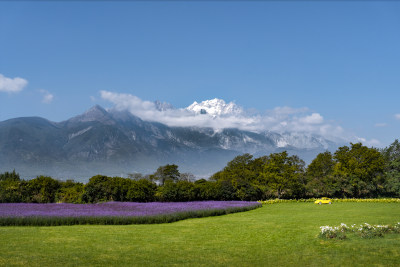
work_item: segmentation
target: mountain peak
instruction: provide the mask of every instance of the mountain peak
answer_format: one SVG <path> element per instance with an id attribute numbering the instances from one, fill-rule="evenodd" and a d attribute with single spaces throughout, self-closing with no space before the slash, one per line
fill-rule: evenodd
<path id="1" fill-rule="evenodd" d="M 193 104 L 186 108 L 188 110 L 196 113 L 197 114 L 209 114 L 213 116 L 230 115 L 237 115 L 242 113 L 243 109 L 239 106 L 232 102 L 227 103 L 223 100 L 222 99 L 214 98 L 214 99 L 202 101 L 203 102 L 199 103 L 195 101 Z"/>
<path id="2" fill-rule="evenodd" d="M 104 108 L 99 105 L 95 105 L 84 113 L 73 118 L 70 120 L 81 122 L 86 122 L 97 121 L 102 123 L 111 125 L 115 123 L 110 115 Z"/>
<path id="3" fill-rule="evenodd" d="M 107 113 L 107 112 L 104 108 L 97 104 L 96 105 L 92 107 L 84 113 L 87 114 L 103 114 L 103 115 Z"/>

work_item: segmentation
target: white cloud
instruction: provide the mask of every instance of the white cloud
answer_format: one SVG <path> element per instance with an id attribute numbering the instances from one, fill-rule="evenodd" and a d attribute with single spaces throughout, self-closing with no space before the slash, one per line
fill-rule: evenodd
<path id="1" fill-rule="evenodd" d="M 4 75 L 0 74 L 0 92 L 15 93 L 20 91 L 28 84 L 27 80 L 18 77 L 12 78 L 5 77 Z"/>
<path id="2" fill-rule="evenodd" d="M 117 110 L 128 110 L 135 115 L 142 118 L 146 120 L 150 119 L 153 115 L 161 115 L 161 111 L 160 114 L 157 114 L 157 110 L 155 104 L 149 101 L 144 101 L 137 97 L 133 95 L 127 94 L 123 94 L 106 91 L 100 91 L 101 97 L 106 100 L 112 102 Z"/>
<path id="3" fill-rule="evenodd" d="M 373 126 L 376 127 L 380 127 L 378 128 L 382 127 L 386 127 L 387 125 L 387 123 L 377 123 Z"/>
<path id="4" fill-rule="evenodd" d="M 397 120 L 400 120 L 400 114 L 396 114 L 394 115 Z"/>
<path id="5" fill-rule="evenodd" d="M 323 123 L 323 117 L 318 113 L 312 113 L 311 115 L 304 117 L 300 119 L 300 122 L 307 124 L 319 124 Z"/>
<path id="6" fill-rule="evenodd" d="M 54 95 L 47 91 L 48 90 L 41 89 L 39 90 L 43 97 L 42 100 L 42 102 L 48 104 L 52 102 L 54 98 Z"/>
<path id="7" fill-rule="evenodd" d="M 162 111 L 158 110 L 154 102 L 141 100 L 141 99 L 133 95 L 116 93 L 107 91 L 100 91 L 101 97 L 106 100 L 112 102 L 117 110 L 128 110 L 133 114 L 145 120 L 161 122 L 170 126 L 184 126 L 211 127 L 216 129 L 229 128 L 240 128 L 250 130 L 255 130 L 253 125 L 255 122 L 255 118 L 251 118 L 243 116 L 231 116 L 227 115 L 221 116 L 214 116 L 206 114 L 197 114 L 186 109 L 168 109 Z"/>
<path id="8" fill-rule="evenodd" d="M 356 141 L 359 142 L 360 142 L 364 145 L 371 147 L 378 147 L 382 145 L 382 144 L 379 140 L 375 139 L 373 139 L 367 140 L 366 138 L 358 137 Z"/>
<path id="9" fill-rule="evenodd" d="M 342 127 L 338 126 L 333 122 L 325 122 L 323 116 L 318 113 L 311 113 L 308 108 L 301 108 L 297 109 L 289 107 L 277 107 L 262 114 L 261 113 L 249 112 L 243 109 L 239 106 L 235 107 L 233 102 L 227 103 L 223 101 L 222 105 L 226 107 L 231 107 L 235 112 L 218 115 L 212 114 L 201 114 L 197 111 L 189 110 L 186 108 L 161 110 L 157 108 L 154 102 L 142 100 L 136 96 L 129 94 L 124 94 L 106 91 L 100 91 L 101 98 L 114 104 L 114 108 L 118 110 L 128 110 L 133 114 L 145 120 L 161 122 L 170 126 L 186 126 L 209 127 L 216 129 L 231 128 L 237 128 L 255 132 L 270 131 L 282 133 L 285 132 L 303 132 L 320 135 L 328 139 L 336 141 L 351 140 L 356 139 L 345 132 Z M 205 101 L 201 103 L 209 104 L 211 101 Z"/>

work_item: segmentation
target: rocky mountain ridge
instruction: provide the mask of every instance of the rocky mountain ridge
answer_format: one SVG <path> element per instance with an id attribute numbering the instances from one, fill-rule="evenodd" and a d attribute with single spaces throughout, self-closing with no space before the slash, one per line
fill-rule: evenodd
<path id="1" fill-rule="evenodd" d="M 16 118 L 0 122 L 0 170 L 5 171 L 15 169 L 24 177 L 32 178 L 42 174 L 64 179 L 85 179 L 99 173 L 109 175 L 126 175 L 135 172 L 151 173 L 160 165 L 172 163 L 179 164 L 181 172 L 191 172 L 199 176 L 207 176 L 223 168 L 234 156 L 245 153 L 249 153 L 259 156 L 286 150 L 307 160 L 314 157 L 317 153 L 330 149 L 335 149 L 338 145 L 319 136 L 295 133 L 286 133 L 282 134 L 271 132 L 257 133 L 235 129 L 215 130 L 211 128 L 187 127 L 172 127 L 156 122 L 144 121 L 127 111 L 106 110 L 100 106 L 95 106 L 82 114 L 62 122 L 52 122 L 42 118 L 34 117 Z"/>

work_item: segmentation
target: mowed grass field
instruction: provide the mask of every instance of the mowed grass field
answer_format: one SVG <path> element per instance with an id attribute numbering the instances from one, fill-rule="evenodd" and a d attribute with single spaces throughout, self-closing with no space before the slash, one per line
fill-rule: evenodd
<path id="1" fill-rule="evenodd" d="M 221 216 L 186 220 L 168 224 L 115 226 L 98 226 L 94 225 L 45 227 L 0 227 L 0 266 L 174 266 L 178 265 L 195 266 L 400 266 L 400 234 L 387 234 L 383 238 L 363 239 L 353 236 L 345 240 L 323 240 L 318 237 L 321 225 L 358 224 L 364 223 L 377 224 L 392 224 L 400 221 L 400 205 L 396 203 L 335 203 L 331 205 L 318 205 L 311 203 L 283 203 L 270 205 L 251 211 Z"/>

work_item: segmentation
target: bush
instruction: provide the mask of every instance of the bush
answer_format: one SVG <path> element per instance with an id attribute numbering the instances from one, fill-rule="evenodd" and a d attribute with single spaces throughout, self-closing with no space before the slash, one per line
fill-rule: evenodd
<path id="1" fill-rule="evenodd" d="M 217 189 L 218 193 L 217 198 L 219 200 L 234 200 L 238 199 L 236 195 L 236 190 L 230 181 L 218 181 L 217 184 Z"/>
<path id="2" fill-rule="evenodd" d="M 28 181 L 27 184 L 27 190 L 29 195 L 28 200 L 28 202 L 39 203 L 51 203 L 55 202 L 55 199 L 56 193 L 61 186 L 60 182 L 50 177 L 42 176 L 38 177 Z"/>
<path id="3" fill-rule="evenodd" d="M 150 202 L 155 200 L 155 196 L 157 188 L 156 184 L 146 179 L 141 179 L 137 181 L 132 181 L 129 188 L 128 189 L 126 198 L 128 201 L 141 202 Z"/>
<path id="4" fill-rule="evenodd" d="M 251 201 L 255 201 L 259 199 L 263 196 L 263 192 L 257 187 L 253 185 L 248 182 L 244 181 L 241 181 L 237 183 L 236 188 L 236 196 L 241 200 Z"/>
<path id="5" fill-rule="evenodd" d="M 217 182 L 209 181 L 208 181 L 204 179 L 201 179 L 194 182 L 194 190 L 196 195 L 196 199 L 199 200 L 217 200 L 219 195 L 219 192 L 217 186 Z"/>
<path id="6" fill-rule="evenodd" d="M 161 201 L 172 202 L 187 201 L 191 201 L 196 199 L 196 193 L 194 184 L 190 182 L 186 181 L 179 181 L 175 183 L 170 181 L 166 181 L 164 185 L 159 187 L 156 194 L 157 198 Z"/>
<path id="7" fill-rule="evenodd" d="M 118 177 L 113 177 L 115 178 L 110 178 L 111 188 L 111 195 L 108 200 L 115 201 L 127 201 L 128 199 L 127 195 L 129 190 L 129 189 L 134 181 L 129 179 Z"/>
<path id="8" fill-rule="evenodd" d="M 84 185 L 81 183 L 76 183 L 71 180 L 69 180 L 65 182 L 61 182 L 61 187 L 56 194 L 56 202 L 61 203 L 82 203 L 82 198 L 84 191 Z"/>
<path id="9" fill-rule="evenodd" d="M 24 194 L 25 184 L 25 182 L 10 180 L 2 180 L 4 181 L 0 181 L 0 203 L 8 203 L 25 202 L 26 200 L 26 194 Z"/>
<path id="10" fill-rule="evenodd" d="M 105 176 L 101 175 L 97 175 L 89 179 L 89 181 L 84 187 L 84 193 L 82 197 L 83 202 L 90 203 L 94 203 L 104 201 L 111 200 L 112 190 L 111 182 L 110 177 Z"/>
<path id="11" fill-rule="evenodd" d="M 11 171 L 13 172 L 7 172 L 0 174 L 0 181 L 21 181 L 19 174 L 14 171 L 16 170 Z"/>

